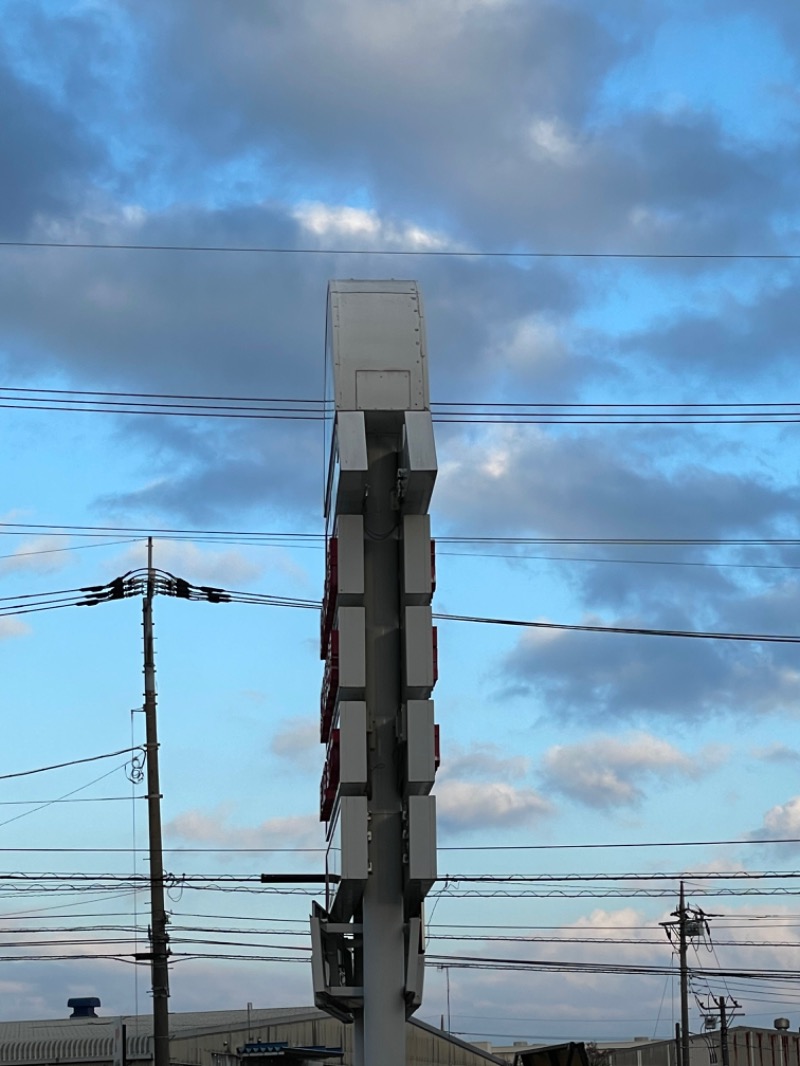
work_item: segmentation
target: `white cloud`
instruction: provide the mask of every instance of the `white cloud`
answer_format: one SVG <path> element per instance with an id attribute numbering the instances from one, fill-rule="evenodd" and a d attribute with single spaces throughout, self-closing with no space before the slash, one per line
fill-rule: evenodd
<path id="1" fill-rule="evenodd" d="M 154 539 L 153 550 L 154 566 L 167 570 L 196 584 L 207 584 L 221 587 L 234 588 L 252 581 L 262 576 L 271 562 L 276 569 L 289 568 L 289 562 L 284 553 L 273 549 L 261 549 L 262 561 L 255 561 L 253 556 L 236 549 L 215 550 L 202 548 L 191 542 Z M 135 544 L 118 556 L 117 565 L 121 569 L 135 569 L 146 565 L 146 546 Z"/>
<path id="2" fill-rule="evenodd" d="M 462 832 L 489 827 L 512 827 L 533 824 L 552 813 L 552 806 L 547 799 L 523 781 L 530 769 L 530 760 L 524 755 L 510 755 L 492 742 L 462 747 L 458 745 L 451 746 L 436 781 L 437 817 L 442 831 Z"/>
<path id="3" fill-rule="evenodd" d="M 528 129 L 529 143 L 532 153 L 536 158 L 545 159 L 562 166 L 573 164 L 577 161 L 578 153 L 578 146 L 565 124 L 556 118 L 539 118 L 532 121 Z"/>
<path id="4" fill-rule="evenodd" d="M 446 779 L 437 785 L 437 816 L 442 829 L 457 832 L 493 827 L 513 827 L 536 824 L 551 814 L 553 809 L 549 801 L 536 791 L 526 788 L 518 788 L 503 781 L 477 782 Z"/>
<path id="5" fill-rule="evenodd" d="M 800 796 L 795 796 L 783 804 L 775 805 L 764 814 L 762 827 L 751 835 L 756 839 L 767 839 L 773 837 L 784 837 L 795 838 L 800 837 Z"/>
<path id="6" fill-rule="evenodd" d="M 12 573 L 25 571 L 39 573 L 48 573 L 62 569 L 75 558 L 70 554 L 65 538 L 52 536 L 41 536 L 24 540 L 17 545 L 12 552 L 0 557 L 0 574 Z"/>
<path id="7" fill-rule="evenodd" d="M 0 640 L 27 635 L 32 631 L 30 626 L 26 623 L 16 618 L 10 617 L 0 617 Z"/>
<path id="8" fill-rule="evenodd" d="M 231 809 L 223 805 L 210 810 L 193 809 L 180 814 L 165 824 L 165 834 L 179 841 L 223 848 L 235 847 L 256 849 L 273 847 L 290 848 L 312 848 L 321 846 L 322 834 L 318 817 L 311 815 L 303 815 L 268 819 L 255 826 L 239 826 L 231 824 Z"/>
<path id="9" fill-rule="evenodd" d="M 291 215 L 309 234 L 322 239 L 350 238 L 360 242 L 359 246 L 411 248 L 422 250 L 432 250 L 457 247 L 448 235 L 436 232 L 410 221 L 397 224 L 381 218 L 375 210 L 323 203 L 316 201 L 299 204 L 291 210 Z"/>
<path id="10" fill-rule="evenodd" d="M 448 745 L 446 765 L 441 771 L 440 778 L 521 778 L 530 770 L 530 760 L 527 756 L 506 754 L 503 749 L 494 744 L 487 743 L 474 745 L 469 748 L 462 748 L 457 745 Z"/>
<path id="11" fill-rule="evenodd" d="M 547 787 L 588 806 L 609 808 L 635 806 L 644 799 L 643 783 L 647 780 L 663 781 L 672 778 L 698 778 L 722 757 L 722 752 L 707 750 L 697 756 L 689 756 L 667 741 L 645 732 L 635 732 L 623 738 L 595 736 L 575 744 L 555 746 L 545 753 L 542 762 L 542 774 Z"/>
<path id="12" fill-rule="evenodd" d="M 305 716 L 287 720 L 282 729 L 271 738 L 269 746 L 272 752 L 297 767 L 306 770 L 322 766 L 322 752 L 320 747 L 319 724 L 312 718 Z"/>

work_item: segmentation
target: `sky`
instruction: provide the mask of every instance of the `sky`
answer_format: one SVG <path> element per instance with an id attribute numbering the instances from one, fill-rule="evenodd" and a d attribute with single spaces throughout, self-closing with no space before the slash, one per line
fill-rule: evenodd
<path id="1" fill-rule="evenodd" d="M 0 850 L 7 875 L 1 893 L 0 1018 L 64 1017 L 69 995 L 99 995 L 104 1015 L 149 1010 L 148 972 L 129 958 L 146 943 L 147 895 L 128 878 L 145 874 L 146 812 L 134 756 L 143 742 L 141 599 L 12 614 L 41 595 L 99 585 L 144 566 L 151 533 L 156 567 L 200 585 L 311 601 L 322 597 L 325 288 L 330 278 L 414 278 L 425 301 L 439 472 L 430 512 L 437 543 L 437 613 L 604 628 L 795 635 L 800 551 L 796 383 L 799 261 L 800 11 L 785 0 L 435 0 L 1 0 L 0 79 L 0 440 L 0 670 L 5 731 L 0 779 Z M 437 782 L 440 880 L 427 902 L 429 966 L 420 1017 L 478 1041 L 601 1039 L 672 1035 L 678 1015 L 675 961 L 663 932 L 683 878 L 690 903 L 713 915 L 710 938 L 692 945 L 693 991 L 736 998 L 744 1024 L 800 1023 L 796 993 L 758 971 L 800 969 L 800 908 L 793 889 L 800 839 L 800 662 L 796 645 L 441 621 L 436 709 L 443 757 Z M 165 853 L 172 938 L 171 1010 L 310 1004 L 306 892 L 282 894 L 229 878 L 321 868 L 318 616 L 315 609 L 156 598 L 155 609 Z M 521 884 L 460 882 L 462 875 L 549 877 Z M 596 973 L 585 965 L 649 967 L 651 973 Z M 540 962 L 577 963 L 574 972 L 542 972 Z M 724 983 L 713 968 L 745 971 Z"/>

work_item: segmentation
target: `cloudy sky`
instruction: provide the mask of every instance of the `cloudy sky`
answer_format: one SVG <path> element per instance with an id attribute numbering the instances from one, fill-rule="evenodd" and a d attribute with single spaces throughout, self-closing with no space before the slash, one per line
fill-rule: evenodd
<path id="1" fill-rule="evenodd" d="M 438 543 L 438 612 L 593 627 L 795 635 L 800 558 L 796 381 L 800 10 L 786 0 L 402 0 L 1 0 L 0 341 L 2 604 L 102 583 L 145 564 L 145 535 L 154 531 L 156 565 L 196 583 L 312 600 L 321 597 L 325 290 L 330 277 L 414 277 L 424 291 L 440 471 L 431 514 Z M 437 715 L 442 731 L 439 812 L 441 882 L 429 905 L 430 966 L 421 1017 L 437 1023 L 450 1002 L 452 1029 L 476 1038 L 600 1038 L 672 1034 L 677 1007 L 672 977 L 509 971 L 508 960 L 671 966 L 659 923 L 673 910 L 681 873 L 694 903 L 714 913 L 715 954 L 699 944 L 698 968 L 798 968 L 800 909 L 790 894 L 791 879 L 723 880 L 731 871 L 791 871 L 800 839 L 798 646 L 441 621 Z M 241 875 L 320 868 L 317 615 L 313 610 L 161 600 L 156 603 L 162 778 L 173 940 L 172 1009 L 309 1003 L 305 897 L 182 886 L 181 874 Z M 69 995 L 99 994 L 106 1014 L 149 1009 L 147 973 L 102 956 L 131 952 L 131 929 L 147 927 L 147 897 L 90 875 L 143 873 L 145 808 L 123 756 L 0 781 L 0 844 L 7 874 L 82 874 L 67 883 L 11 880 L 3 891 L 2 1018 L 60 1017 Z M 0 614 L 5 775 L 117 752 L 142 743 L 140 601 L 128 599 L 95 608 Z M 754 979 L 728 981 L 752 1025 L 798 1015 L 789 995 Z M 581 881 L 477 886 L 462 875 L 584 875 Z M 655 881 L 591 881 L 599 874 L 668 874 Z M 698 992 L 726 993 L 719 979 L 696 978 Z M 263 418 L 265 403 L 309 417 Z"/>

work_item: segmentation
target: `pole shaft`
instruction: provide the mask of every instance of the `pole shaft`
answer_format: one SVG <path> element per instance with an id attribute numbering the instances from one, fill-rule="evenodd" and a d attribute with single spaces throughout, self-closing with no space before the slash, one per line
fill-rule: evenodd
<path id="1" fill-rule="evenodd" d="M 164 901 L 164 881 L 160 782 L 159 778 L 155 667 L 153 625 L 153 602 L 155 587 L 152 553 L 152 538 L 148 538 L 148 573 L 146 593 L 143 602 L 144 669 L 144 706 L 146 729 L 146 747 L 151 917 L 151 967 L 153 1006 L 154 1066 L 169 1066 L 169 1021 L 168 1006 L 169 990 L 167 918 Z"/>
<path id="2" fill-rule="evenodd" d="M 370 794 L 369 798 L 371 870 L 362 899 L 364 1006 L 356 1025 L 363 1026 L 363 1066 L 405 1066 L 405 969 L 402 814 L 396 733 L 400 704 L 400 626 L 398 512 L 393 506 L 393 494 L 397 484 L 398 442 L 395 434 L 372 433 L 367 429 L 368 489 L 364 510 L 365 544 L 366 700 L 368 717 Z"/>
<path id="3" fill-rule="evenodd" d="M 720 1017 L 720 1034 L 721 1056 L 722 1066 L 729 1066 L 728 1027 L 728 1023 L 725 997 L 720 995 L 718 1002 Z"/>

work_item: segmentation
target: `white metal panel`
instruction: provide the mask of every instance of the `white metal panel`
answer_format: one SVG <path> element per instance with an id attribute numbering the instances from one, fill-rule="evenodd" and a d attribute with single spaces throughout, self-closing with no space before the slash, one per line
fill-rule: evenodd
<path id="1" fill-rule="evenodd" d="M 359 515 L 351 515 L 341 514 L 337 520 L 337 541 L 338 591 L 340 602 L 346 603 L 355 598 L 364 596 L 364 540 L 363 517 Z"/>
<path id="2" fill-rule="evenodd" d="M 430 516 L 426 514 L 417 515 L 406 514 L 403 519 L 402 534 L 403 571 L 402 575 L 401 590 L 404 601 L 408 604 L 425 605 L 430 603 L 432 592 L 432 559 L 430 529 Z"/>
<path id="3" fill-rule="evenodd" d="M 424 699 L 429 696 L 434 684 L 434 663 L 432 613 L 430 606 L 411 606 L 404 609 L 403 641 L 404 645 L 404 679 L 407 697 Z"/>
<path id="4" fill-rule="evenodd" d="M 335 403 L 338 411 L 368 410 L 381 411 L 404 410 L 426 410 L 429 405 L 426 342 L 421 300 L 416 281 L 340 281 L 329 282 L 328 305 L 328 334 L 331 342 Z"/>
<path id="5" fill-rule="evenodd" d="M 423 411 L 407 410 L 404 417 L 403 443 L 400 463 L 404 473 L 404 494 L 402 504 L 404 512 L 408 514 L 422 514 L 428 511 L 438 469 L 431 414 L 429 410 Z"/>
<path id="6" fill-rule="evenodd" d="M 339 747 L 340 769 L 340 795 L 356 795 L 365 791 L 367 784 L 367 730 L 366 703 L 362 701 L 348 701 L 339 703 L 339 722 L 340 736 Z"/>
<path id="7" fill-rule="evenodd" d="M 337 413 L 335 437 L 338 460 L 331 472 L 331 492 L 336 513 L 357 513 L 361 511 L 365 489 L 368 464 L 364 413 L 359 411 L 342 411 Z M 331 500 L 326 500 L 326 514 L 331 504 Z"/>
<path id="8" fill-rule="evenodd" d="M 365 660 L 365 612 L 363 607 L 340 607 L 337 613 L 337 628 L 339 636 L 339 693 L 342 698 L 356 697 L 364 690 L 366 669 Z"/>
<path id="9" fill-rule="evenodd" d="M 411 374 L 404 370 L 379 371 L 375 370 L 356 370 L 356 402 L 358 409 L 363 411 L 386 410 L 407 411 L 411 406 Z"/>
<path id="10" fill-rule="evenodd" d="M 406 776 L 405 785 L 409 795 L 427 795 L 433 786 L 435 778 L 435 743 L 434 700 L 408 700 L 403 709 L 403 716 L 406 762 Z"/>
<path id="11" fill-rule="evenodd" d="M 410 796 L 408 800 L 408 846 L 407 875 L 410 881 L 420 883 L 426 892 L 437 878 L 436 828 L 436 804 L 434 796 Z"/>
<path id="12" fill-rule="evenodd" d="M 368 810 L 366 797 L 343 797 L 341 801 L 338 828 L 341 851 L 341 880 L 365 880 L 369 871 L 368 852 Z"/>

